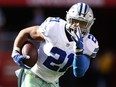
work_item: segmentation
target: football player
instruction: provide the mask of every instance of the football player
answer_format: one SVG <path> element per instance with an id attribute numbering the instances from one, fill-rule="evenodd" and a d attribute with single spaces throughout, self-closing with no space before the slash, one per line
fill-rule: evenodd
<path id="1" fill-rule="evenodd" d="M 13 59 L 16 64 L 23 68 L 23 73 L 20 72 L 18 76 L 20 77 L 20 86 L 23 87 L 59 87 L 58 79 L 65 73 L 68 68 L 73 67 L 73 72 L 75 77 L 81 77 L 85 74 L 89 67 L 91 58 L 95 58 L 99 48 L 99 46 L 98 42 L 95 37 L 91 34 L 90 33 L 90 29 L 93 24 L 95 19 L 93 15 L 92 9 L 85 3 L 80 3 L 82 2 L 75 4 L 67 11 L 66 17 L 66 21 L 58 17 L 48 17 L 41 25 L 29 27 L 21 30 L 16 38 L 14 42 L 14 48 L 13 46 L 12 57 Z M 40 42 L 40 46 L 38 50 L 38 60 L 36 64 L 32 67 L 27 67 L 22 61 L 28 57 L 21 55 L 21 46 L 29 39 L 35 40 L 39 40 Z"/>

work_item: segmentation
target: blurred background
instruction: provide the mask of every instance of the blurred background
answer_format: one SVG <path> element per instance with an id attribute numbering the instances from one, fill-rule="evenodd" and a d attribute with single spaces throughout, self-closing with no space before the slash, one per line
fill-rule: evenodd
<path id="1" fill-rule="evenodd" d="M 12 58 L 10 57 L 13 45 L 14 40 L 20 30 L 26 27 L 28 27 L 34 25 L 38 25 L 42 23 L 47 17 L 51 16 L 56 17 L 60 17 L 64 19 L 65 19 L 66 12 L 70 7 L 72 5 L 75 3 L 80 2 L 84 2 L 89 4 L 93 10 L 95 18 L 96 18 L 94 25 L 92 27 L 91 32 L 97 39 L 99 43 L 100 47 L 100 49 L 96 58 L 91 60 L 90 68 L 87 72 L 84 77 L 80 78 L 76 78 L 74 77 L 72 72 L 72 68 L 67 71 L 65 75 L 60 78 L 60 86 L 63 87 L 116 87 L 116 67 L 115 69 L 116 63 L 116 43 L 115 39 L 116 31 L 116 4 L 116 0 L 0 0 L 0 87 L 17 87 L 17 78 L 15 75 L 15 70 L 19 68 L 12 60 Z"/>

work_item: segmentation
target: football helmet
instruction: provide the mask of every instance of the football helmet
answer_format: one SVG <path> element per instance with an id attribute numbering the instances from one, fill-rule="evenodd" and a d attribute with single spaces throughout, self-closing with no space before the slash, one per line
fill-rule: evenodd
<path id="1" fill-rule="evenodd" d="M 76 20 L 80 21 L 79 25 L 81 25 L 81 23 L 85 24 L 86 27 L 82 27 L 80 26 L 83 37 L 84 36 L 91 31 L 90 30 L 90 29 L 93 24 L 95 19 L 93 13 L 92 9 L 90 8 L 88 4 L 84 3 L 80 3 L 82 2 L 75 4 L 67 11 L 66 17 L 67 25 L 66 27 L 68 31 L 69 30 L 71 25 L 72 25 L 72 20 Z"/>

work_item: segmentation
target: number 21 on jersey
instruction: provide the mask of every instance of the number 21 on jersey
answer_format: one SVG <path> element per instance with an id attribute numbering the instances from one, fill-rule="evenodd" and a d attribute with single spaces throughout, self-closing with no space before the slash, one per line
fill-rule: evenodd
<path id="1" fill-rule="evenodd" d="M 45 62 L 43 63 L 47 68 L 49 68 L 50 70 L 57 71 L 57 72 L 63 72 L 66 71 L 72 65 L 72 62 L 73 62 L 73 57 L 74 57 L 74 54 L 71 53 L 71 54 L 67 55 L 66 52 L 56 47 L 53 47 L 51 51 L 51 54 L 53 54 L 55 56 L 57 55 L 57 57 L 53 57 L 53 56 L 48 56 L 48 58 L 45 60 Z M 58 58 L 57 58 L 58 57 Z"/>

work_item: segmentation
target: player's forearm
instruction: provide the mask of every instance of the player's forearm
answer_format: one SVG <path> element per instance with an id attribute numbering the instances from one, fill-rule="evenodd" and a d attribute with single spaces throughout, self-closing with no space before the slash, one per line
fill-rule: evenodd
<path id="1" fill-rule="evenodd" d="M 21 48 L 24 43 L 29 39 L 29 32 L 26 31 L 28 30 L 23 29 L 25 30 L 21 30 L 17 36 L 14 42 L 14 49 L 16 47 Z"/>
<path id="2" fill-rule="evenodd" d="M 77 76 L 78 78 L 84 76 L 84 75 L 88 69 L 90 64 L 90 58 L 87 57 L 89 56 L 84 55 L 80 56 L 76 56 L 75 54 L 73 64 L 73 72 L 76 78 Z"/>
<path id="3" fill-rule="evenodd" d="M 28 38 L 29 39 L 40 41 L 45 41 L 43 36 L 41 32 L 40 30 L 39 32 L 39 26 L 31 26 L 33 27 L 29 27 L 24 29 L 20 31 L 14 42 L 14 46 L 13 50 L 21 51 L 20 50 L 20 49 L 27 40 L 28 42 Z"/>

